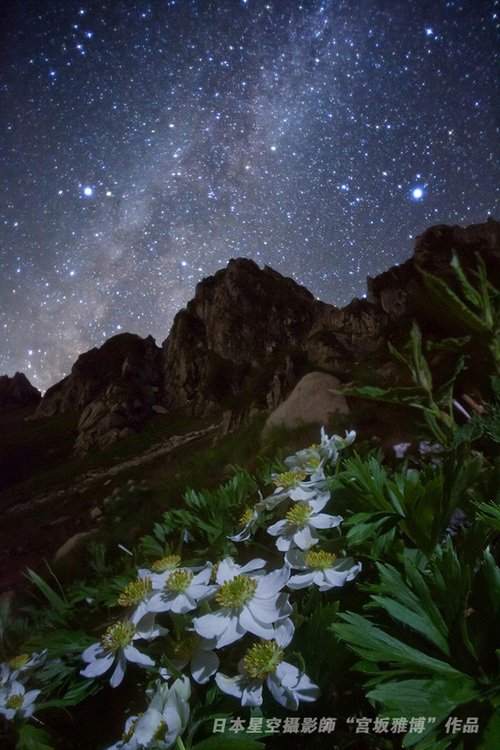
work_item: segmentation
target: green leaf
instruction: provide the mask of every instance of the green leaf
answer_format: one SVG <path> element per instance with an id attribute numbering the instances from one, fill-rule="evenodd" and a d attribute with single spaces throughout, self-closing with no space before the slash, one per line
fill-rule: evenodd
<path id="1" fill-rule="evenodd" d="M 413 609 L 409 608 L 390 598 L 374 595 L 371 599 L 381 606 L 395 619 L 419 633 L 436 646 L 446 655 L 450 656 L 449 647 L 446 638 L 442 635 L 425 614 L 419 614 Z"/>
<path id="2" fill-rule="evenodd" d="M 57 613 L 59 622 L 66 622 L 68 615 L 69 605 L 66 599 L 61 597 L 47 582 L 31 569 L 27 569 L 27 575 L 29 578 L 45 597 L 52 608 L 53 612 Z"/>
<path id="3" fill-rule="evenodd" d="M 359 513 L 345 520 L 345 525 L 350 527 L 347 536 L 349 545 L 354 546 L 361 544 L 367 539 L 378 534 L 383 533 L 397 525 L 400 519 L 399 515 L 384 513 Z"/>
<path id="4" fill-rule="evenodd" d="M 500 531 L 500 506 L 495 503 L 490 503 L 478 501 L 473 502 L 474 507 L 479 511 L 476 515 L 476 519 L 493 528 L 498 531 Z"/>
<path id="5" fill-rule="evenodd" d="M 424 280 L 425 287 L 431 296 L 439 303 L 443 316 L 466 332 L 484 336 L 489 334 L 489 328 L 478 315 L 473 312 L 452 290 L 446 282 L 439 278 L 426 272 L 419 268 L 419 270 Z"/>
<path id="6" fill-rule="evenodd" d="M 459 705 L 478 699 L 480 696 L 473 681 L 465 675 L 461 673 L 454 677 L 441 678 L 400 680 L 380 684 L 367 693 L 367 697 L 382 704 L 385 712 L 409 716 L 435 715 L 438 723 Z"/>
<path id="7" fill-rule="evenodd" d="M 28 724 L 22 724 L 19 730 L 19 737 L 16 746 L 16 750 L 54 750 L 54 746 L 51 744 L 51 739 L 49 734 L 43 730 Z"/>
<path id="8" fill-rule="evenodd" d="M 462 288 L 464 295 L 469 302 L 476 307 L 481 307 L 482 301 L 482 296 L 469 281 L 462 268 L 458 257 L 454 250 L 452 253 L 452 258 L 449 265 L 453 268 Z"/>
<path id="9" fill-rule="evenodd" d="M 369 620 L 355 613 L 347 612 L 339 615 L 347 624 L 334 623 L 330 626 L 341 639 L 345 640 L 350 648 L 365 659 L 376 662 L 385 661 L 398 667 L 403 671 L 429 672 L 447 675 L 461 675 L 459 671 L 444 661 L 434 658 L 394 637 L 379 628 L 375 627 Z"/>

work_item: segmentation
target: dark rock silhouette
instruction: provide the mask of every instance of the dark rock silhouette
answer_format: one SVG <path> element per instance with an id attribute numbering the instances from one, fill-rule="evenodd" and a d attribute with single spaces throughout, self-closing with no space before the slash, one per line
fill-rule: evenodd
<path id="1" fill-rule="evenodd" d="M 357 362 L 386 350 L 387 341 L 407 330 L 416 318 L 426 334 L 436 331 L 446 336 L 445 323 L 426 289 L 421 270 L 454 283 L 450 262 L 454 250 L 465 269 L 477 266 L 476 252 L 482 257 L 492 281 L 500 282 L 500 223 L 490 218 L 486 223 L 464 227 L 434 226 L 417 238 L 413 258 L 369 280 L 367 299 L 356 299 L 342 309 L 316 300 L 308 290 L 268 267 L 261 269 L 251 260 L 242 258 L 230 260 L 227 267 L 197 284 L 194 298 L 176 315 L 171 331 L 160 349 L 151 337 L 143 339 L 133 334 L 121 334 L 79 357 L 69 376 L 48 390 L 35 413 L 40 416 L 75 410 L 80 414 L 76 450 L 82 453 L 96 447 L 103 447 L 134 432 L 153 412 L 167 414 L 183 406 L 190 415 L 207 415 L 225 410 L 227 424 L 240 424 L 240 415 L 256 408 L 277 408 L 307 371 L 319 370 L 348 381 Z"/>
<path id="2" fill-rule="evenodd" d="M 40 401 L 42 396 L 39 390 L 34 387 L 23 373 L 16 372 L 12 379 L 6 375 L 0 377 L 0 411 L 4 411 L 24 407 L 36 406 Z"/>
<path id="3" fill-rule="evenodd" d="M 79 357 L 68 376 L 48 390 L 41 401 L 35 416 L 50 416 L 54 414 L 75 411 L 79 412 L 78 435 L 75 448 L 80 454 L 96 447 L 103 447 L 134 432 L 151 413 L 153 405 L 158 401 L 161 384 L 161 351 L 151 336 L 144 339 L 134 334 L 124 333 L 109 339 L 99 349 L 95 348 Z"/>

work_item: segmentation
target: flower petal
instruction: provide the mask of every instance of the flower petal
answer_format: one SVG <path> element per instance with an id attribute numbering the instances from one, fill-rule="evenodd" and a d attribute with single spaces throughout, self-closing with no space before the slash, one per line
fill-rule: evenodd
<path id="1" fill-rule="evenodd" d="M 217 671 L 219 664 L 219 657 L 212 651 L 204 651 L 200 650 L 196 652 L 191 661 L 191 673 L 196 682 L 200 684 L 205 684 L 213 674 Z"/>
<path id="2" fill-rule="evenodd" d="M 196 633 L 203 637 L 208 638 L 219 637 L 225 630 L 227 628 L 229 617 L 227 609 L 222 609 L 212 613 L 210 613 L 193 619 L 193 626 Z"/>
<path id="3" fill-rule="evenodd" d="M 271 597 L 283 589 L 287 582 L 290 576 L 290 569 L 287 565 L 277 569 L 266 575 L 258 581 L 258 583 L 255 594 L 259 598 L 264 597 L 266 598 Z"/>
<path id="4" fill-rule="evenodd" d="M 324 513 L 320 513 L 310 518 L 309 523 L 316 528 L 333 528 L 338 526 L 343 522 L 343 517 L 339 516 L 334 516 Z"/>
<path id="5" fill-rule="evenodd" d="M 230 678 L 221 673 L 217 673 L 215 676 L 216 683 L 222 692 L 237 698 L 241 698 L 243 691 L 243 678 L 240 676 Z"/>
<path id="6" fill-rule="evenodd" d="M 241 699 L 241 705 L 253 707 L 260 706 L 262 703 L 262 681 L 255 679 L 248 682 L 243 689 Z"/>
<path id="7" fill-rule="evenodd" d="M 307 572 L 295 575 L 290 578 L 287 584 L 287 587 L 293 590 L 296 590 L 304 588 L 312 584 L 314 579 L 314 572 Z"/>
<path id="8" fill-rule="evenodd" d="M 278 536 L 282 534 L 288 526 L 288 520 L 283 519 L 273 524 L 267 529 L 267 533 L 273 536 Z"/>
<path id="9" fill-rule="evenodd" d="M 130 662 L 138 664 L 142 666 L 154 666 L 155 662 L 150 657 L 143 653 L 142 653 L 132 645 L 127 645 L 124 650 L 124 657 Z"/>
<path id="10" fill-rule="evenodd" d="M 274 635 L 274 629 L 271 624 L 262 622 L 258 619 L 256 615 L 248 606 L 243 606 L 240 618 L 240 622 L 242 627 L 247 631 L 265 640 L 271 640 Z"/>
<path id="11" fill-rule="evenodd" d="M 126 663 L 126 659 L 124 655 L 120 653 L 117 663 L 116 667 L 110 679 L 110 684 L 112 688 L 118 687 L 121 683 L 123 679 L 125 673 Z"/>
<path id="12" fill-rule="evenodd" d="M 113 664 L 114 658 L 112 654 L 106 654 L 104 657 L 96 659 L 95 661 L 89 663 L 87 667 L 79 672 L 83 677 L 97 677 L 105 673 L 111 666 Z"/>
<path id="13" fill-rule="evenodd" d="M 315 533 L 314 529 L 309 526 L 305 526 L 304 528 L 300 529 L 295 533 L 294 537 L 294 541 L 296 545 L 300 548 L 304 550 L 308 549 L 318 542 L 319 536 Z"/>

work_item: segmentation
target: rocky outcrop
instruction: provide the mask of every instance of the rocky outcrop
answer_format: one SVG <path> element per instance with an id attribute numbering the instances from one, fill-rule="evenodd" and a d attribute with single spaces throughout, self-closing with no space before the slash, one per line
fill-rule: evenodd
<path id="1" fill-rule="evenodd" d="M 451 285 L 455 285 L 455 276 L 449 264 L 455 251 L 463 268 L 476 268 L 477 262 L 476 253 L 479 253 L 485 264 L 490 279 L 496 284 L 500 285 L 500 223 L 490 218 L 484 223 L 466 227 L 440 225 L 432 227 L 417 237 L 413 257 L 401 265 L 392 268 L 374 278 L 368 278 L 367 283 L 368 295 L 367 299 L 394 319 L 425 314 L 425 305 L 426 291 L 422 281 L 421 270 L 447 280 Z"/>
<path id="2" fill-rule="evenodd" d="M 170 333 L 159 350 L 151 336 L 146 339 L 125 333 L 79 357 L 68 377 L 47 391 L 36 412 L 46 416 L 57 412 L 76 411 L 80 414 L 77 450 L 81 452 L 107 445 L 134 432 L 151 413 L 166 414 L 183 406 L 187 414 L 200 415 L 223 412 L 226 431 L 257 409 L 277 409 L 304 374 L 314 368 L 344 380 L 350 380 L 355 366 L 365 358 L 383 355 L 387 350 L 387 340 L 409 328 L 413 319 L 417 319 L 426 334 L 441 326 L 440 335 L 447 335 L 445 318 L 427 290 L 422 271 L 437 275 L 454 284 L 450 261 L 454 250 L 465 269 L 477 266 L 476 252 L 480 252 L 492 281 L 500 283 L 500 223 L 492 220 L 465 228 L 436 225 L 417 238 L 413 258 L 368 281 L 367 299 L 356 299 L 342 309 L 316 300 L 308 290 L 268 267 L 260 269 L 251 259 L 232 259 L 226 268 L 199 283 L 194 297 L 176 316 Z"/>
<path id="3" fill-rule="evenodd" d="M 16 372 L 14 376 L 10 377 L 6 375 L 0 377 L 0 412 L 25 407 L 33 407 L 37 406 L 41 399 L 41 394 L 39 390 L 34 387 L 23 373 Z"/>
<path id="4" fill-rule="evenodd" d="M 111 338 L 99 349 L 95 348 L 80 356 L 73 367 L 70 375 L 47 391 L 36 412 L 36 416 L 49 416 L 56 413 L 80 412 L 76 445 L 77 452 L 84 453 L 95 447 L 101 448 L 133 433 L 151 413 L 154 406 L 161 398 L 161 351 L 152 337 L 142 338 L 134 334 L 124 333 Z"/>
<path id="5" fill-rule="evenodd" d="M 251 260 L 240 258 L 229 262 L 227 268 L 199 283 L 193 300 L 177 314 L 171 332 L 163 345 L 164 361 L 164 385 L 166 404 L 171 409 L 188 403 L 195 413 L 200 413 L 231 396 L 236 400 L 257 399 L 257 390 L 264 394 L 272 390 L 274 374 L 281 369 L 293 383 L 293 371 L 298 368 L 305 341 L 321 306 L 309 291 L 266 266 L 263 271 Z"/>

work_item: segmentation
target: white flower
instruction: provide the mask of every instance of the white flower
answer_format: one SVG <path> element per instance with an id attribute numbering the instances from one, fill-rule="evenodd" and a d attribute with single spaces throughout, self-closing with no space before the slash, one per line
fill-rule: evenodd
<path id="1" fill-rule="evenodd" d="M 135 640 L 141 638 L 154 638 L 168 631 L 164 628 L 153 625 L 152 616 L 147 616 L 140 621 L 144 628 L 139 630 L 130 620 L 121 620 L 109 626 L 102 637 L 100 642 L 89 646 L 82 654 L 82 659 L 89 664 L 79 673 L 85 677 L 97 677 L 105 673 L 115 664 L 114 670 L 110 680 L 110 685 L 115 688 L 122 682 L 124 675 L 127 661 L 144 666 L 154 666 L 154 661 L 148 656 L 137 650 L 131 643 Z"/>
<path id="2" fill-rule="evenodd" d="M 47 656 L 47 648 L 40 653 L 34 652 L 30 654 L 23 653 L 9 660 L 6 665 L 7 669 L 10 671 L 9 680 L 16 680 L 18 676 L 36 669 L 44 664 Z"/>
<path id="3" fill-rule="evenodd" d="M 196 575 L 190 569 L 181 568 L 161 574 L 163 585 L 161 589 L 152 594 L 146 604 L 147 610 L 156 613 L 170 611 L 179 614 L 184 614 L 197 608 L 198 602 L 208 598 L 216 591 L 216 585 L 208 585 L 212 571 L 212 565 L 210 563 Z"/>
<path id="4" fill-rule="evenodd" d="M 325 441 L 336 450 L 342 450 L 347 447 L 348 447 L 355 441 L 356 437 L 356 430 L 346 431 L 344 439 L 338 435 L 333 435 L 330 439 L 325 434 Z"/>
<path id="5" fill-rule="evenodd" d="M 282 660 L 285 652 L 275 641 L 266 641 L 252 645 L 238 665 L 239 676 L 231 678 L 218 672 L 215 678 L 217 684 L 222 691 L 241 700 L 241 705 L 254 707 L 262 704 L 262 690 L 264 681 L 276 701 L 286 708 L 296 710 L 300 702 L 312 702 L 319 696 L 320 690 L 311 680 L 294 666 Z"/>
<path id="6" fill-rule="evenodd" d="M 328 502 L 329 498 L 323 496 L 307 502 L 298 502 L 293 505 L 284 518 L 268 528 L 268 534 L 278 537 L 275 546 L 281 551 L 287 551 L 295 546 L 303 549 L 307 549 L 316 544 L 319 539 L 316 529 L 326 529 L 338 526 L 343 520 L 341 516 L 334 516 L 320 512 Z"/>
<path id="7" fill-rule="evenodd" d="M 320 443 L 312 445 L 308 448 L 300 450 L 293 455 L 286 458 L 284 464 L 290 468 L 297 468 L 304 469 L 308 474 L 312 475 L 327 464 L 335 464 L 338 459 L 338 455 L 339 451 L 352 444 L 357 436 L 354 430 L 347 432 L 345 438 L 335 435 L 329 438 L 322 426 Z"/>
<path id="8" fill-rule="evenodd" d="M 411 442 L 400 442 L 402 443 L 394 444 L 393 446 L 393 450 L 396 458 L 403 458 L 407 451 L 411 446 Z"/>
<path id="9" fill-rule="evenodd" d="M 285 567 L 264 575 L 259 571 L 253 576 L 242 573 L 251 566 L 255 566 L 257 560 L 239 568 L 230 560 L 223 560 L 218 566 L 217 581 L 220 585 L 214 599 L 221 607 L 218 611 L 193 619 L 194 630 L 204 638 L 216 638 L 216 647 L 221 648 L 230 644 L 241 638 L 247 631 L 266 640 L 274 638 L 276 633 L 274 625 L 281 623 L 288 618 L 292 610 L 287 595 L 279 592 L 287 583 L 290 573 L 289 568 Z"/>
<path id="10" fill-rule="evenodd" d="M 320 550 L 311 550 L 307 552 L 293 548 L 286 553 L 285 560 L 292 568 L 304 570 L 305 572 L 291 576 L 287 584 L 288 588 L 295 590 L 314 584 L 322 591 L 326 591 L 334 587 L 339 587 L 354 579 L 363 567 L 360 562 L 355 563 L 352 558 L 341 558 L 337 559 L 335 554 Z"/>
<path id="11" fill-rule="evenodd" d="M 253 508 L 249 508 L 244 512 L 239 521 L 240 530 L 235 535 L 228 535 L 228 539 L 235 542 L 245 541 L 251 538 L 254 529 L 259 518 L 259 513 L 257 508 L 255 505 Z M 259 491 L 260 499 L 260 504 L 262 501 L 262 496 Z"/>
<path id="12" fill-rule="evenodd" d="M 204 566 L 187 566 L 181 565 L 181 557 L 177 555 L 169 555 L 157 560 L 152 564 L 151 569 L 138 569 L 138 576 L 139 580 L 147 578 L 151 580 L 151 587 L 153 591 L 163 589 L 166 581 L 171 573 L 177 570 L 188 570 L 194 573 L 202 570 L 207 566 L 211 567 L 211 563 L 208 563 Z"/>
<path id="13" fill-rule="evenodd" d="M 176 668 L 180 671 L 188 664 L 190 664 L 192 676 L 197 683 L 204 684 L 214 675 L 218 668 L 219 664 L 219 659 L 213 650 L 216 644 L 216 638 L 206 639 L 201 637 L 193 631 L 188 631 L 184 630 L 179 639 L 173 646 L 173 655 L 170 660 Z M 160 670 L 160 675 L 165 676 L 169 672 Z"/>
<path id="14" fill-rule="evenodd" d="M 170 688 L 166 683 L 157 682 L 155 691 L 148 691 L 152 696 L 151 702 L 145 712 L 140 717 L 134 716 L 129 718 L 126 723 L 123 739 L 107 750 L 139 750 L 139 748 L 153 747 L 157 750 L 167 750 L 173 746 L 186 727 L 189 716 L 189 700 L 191 692 L 191 687 L 187 676 L 175 681 Z"/>
<path id="15" fill-rule="evenodd" d="M 245 574 L 250 572 L 254 573 L 254 577 L 263 576 L 265 575 L 265 569 L 266 561 L 261 558 L 256 558 L 243 565 L 242 566 L 234 562 L 233 557 L 226 557 L 216 566 L 216 583 L 220 585 L 230 580 L 236 576 Z"/>
<path id="16" fill-rule="evenodd" d="M 307 473 L 305 469 L 298 467 L 293 467 L 288 471 L 277 474 L 272 474 L 271 478 L 277 489 L 268 497 L 258 502 L 255 506 L 257 511 L 272 510 L 286 498 L 298 499 L 297 492 L 308 493 L 309 497 L 313 496 L 318 492 L 324 491 L 330 481 L 325 476 L 322 468 L 320 466 L 307 480 Z"/>
<path id="17" fill-rule="evenodd" d="M 118 597 L 117 604 L 123 607 L 135 607 L 129 615 L 129 619 L 133 624 L 137 625 L 148 612 L 148 603 L 152 595 L 153 588 L 151 576 L 141 575 L 135 580 L 126 585 Z"/>
<path id="18" fill-rule="evenodd" d="M 5 662 L 0 663 L 0 688 L 4 687 L 8 683 L 10 678 L 11 670 L 9 664 Z"/>
<path id="19" fill-rule="evenodd" d="M 14 680 L 5 687 L 0 689 L 0 714 L 4 716 L 7 720 L 11 720 L 18 714 L 25 718 L 32 716 L 35 708 L 34 702 L 41 691 L 39 690 L 33 690 L 26 692 L 26 688 L 21 682 Z"/>

